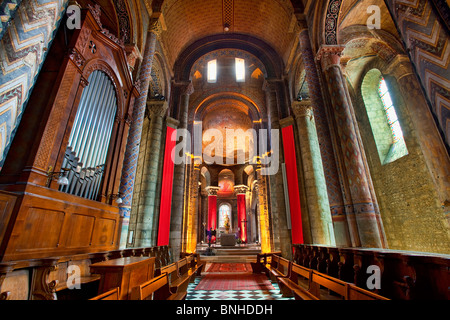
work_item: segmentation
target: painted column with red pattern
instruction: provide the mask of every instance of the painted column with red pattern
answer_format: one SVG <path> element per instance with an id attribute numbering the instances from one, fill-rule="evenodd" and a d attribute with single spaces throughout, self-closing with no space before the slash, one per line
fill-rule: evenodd
<path id="1" fill-rule="evenodd" d="M 379 248 L 386 246 L 386 242 L 383 228 L 376 201 L 372 195 L 370 187 L 370 174 L 366 169 L 364 161 L 363 149 L 358 140 L 358 135 L 351 109 L 352 107 L 351 103 L 346 92 L 346 86 L 340 64 L 340 58 L 345 46 L 340 46 L 322 45 L 316 58 L 321 62 L 321 66 L 327 83 L 333 109 L 332 112 L 336 121 L 340 147 L 343 156 L 345 175 L 349 185 L 354 215 L 357 225 L 361 246 Z"/>

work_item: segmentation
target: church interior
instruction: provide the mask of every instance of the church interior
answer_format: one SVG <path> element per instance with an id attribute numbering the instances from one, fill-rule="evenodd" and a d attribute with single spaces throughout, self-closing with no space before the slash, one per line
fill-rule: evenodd
<path id="1" fill-rule="evenodd" d="M 450 0 L 6 0 L 0 2 L 0 300 L 407 300 L 448 300 L 450 296 L 450 81 Z"/>

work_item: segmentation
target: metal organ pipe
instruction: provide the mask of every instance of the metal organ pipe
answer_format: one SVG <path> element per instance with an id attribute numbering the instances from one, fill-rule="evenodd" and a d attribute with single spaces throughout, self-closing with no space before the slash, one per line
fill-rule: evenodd
<path id="1" fill-rule="evenodd" d="M 106 158 L 117 111 L 117 101 L 116 92 L 112 82 L 106 74 L 100 71 L 94 71 L 90 76 L 88 80 L 89 84 L 83 91 L 78 110 L 76 114 L 64 160 L 63 167 L 70 169 L 68 176 L 69 185 L 65 186 L 61 186 L 60 190 L 69 193 L 90 199 L 96 200 L 99 191 L 103 176 Z"/>

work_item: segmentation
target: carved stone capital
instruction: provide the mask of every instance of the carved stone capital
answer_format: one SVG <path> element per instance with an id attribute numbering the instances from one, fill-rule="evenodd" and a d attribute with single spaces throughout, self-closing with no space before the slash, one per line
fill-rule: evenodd
<path id="1" fill-rule="evenodd" d="M 302 13 L 296 13 L 295 15 L 298 27 L 299 27 L 299 33 L 300 33 L 304 31 L 308 31 L 308 27 L 306 17 L 306 15 Z"/>
<path id="2" fill-rule="evenodd" d="M 166 120 L 166 125 L 172 128 L 177 129 L 179 125 L 180 122 L 177 120 L 171 117 L 167 117 Z"/>
<path id="3" fill-rule="evenodd" d="M 248 186 L 244 185 L 236 185 L 238 186 L 234 186 L 235 193 L 238 195 L 239 194 L 246 194 L 246 193 L 248 190 L 249 189 Z"/>
<path id="4" fill-rule="evenodd" d="M 282 128 L 287 127 L 294 124 L 294 120 L 292 116 L 289 116 L 283 119 L 279 120 L 280 126 Z"/>
<path id="5" fill-rule="evenodd" d="M 217 194 L 220 188 L 219 187 L 209 186 L 210 187 L 206 187 L 205 189 L 208 194 L 208 196 L 217 196 Z"/>
<path id="6" fill-rule="evenodd" d="M 150 118 L 159 117 L 163 117 L 165 116 L 168 109 L 168 102 L 166 101 L 147 101 L 147 111 Z"/>
<path id="7" fill-rule="evenodd" d="M 273 79 L 268 79 L 268 78 L 264 80 L 263 87 L 262 86 L 263 91 L 268 92 L 275 92 L 277 89 L 277 82 L 281 80 Z"/>
<path id="8" fill-rule="evenodd" d="M 162 13 L 155 13 L 157 14 L 153 14 L 150 20 L 149 27 L 149 32 L 153 33 L 159 38 L 161 35 L 163 31 L 167 30 Z"/>
<path id="9" fill-rule="evenodd" d="M 314 115 L 313 108 L 312 104 L 310 100 L 305 100 L 303 101 L 296 101 L 292 104 L 292 108 L 295 118 L 298 119 L 304 117 L 308 117 L 313 120 Z"/>
<path id="10" fill-rule="evenodd" d="M 328 69 L 333 66 L 339 66 L 340 68 L 342 54 L 345 48 L 345 46 L 337 45 L 322 45 L 319 50 L 316 56 L 316 59 L 321 62 L 322 70 L 325 71 Z"/>
<path id="11" fill-rule="evenodd" d="M 172 83 L 173 87 L 177 88 L 179 91 L 180 95 L 192 95 L 194 92 L 194 87 L 192 83 L 192 81 L 186 81 L 182 82 L 174 81 Z"/>

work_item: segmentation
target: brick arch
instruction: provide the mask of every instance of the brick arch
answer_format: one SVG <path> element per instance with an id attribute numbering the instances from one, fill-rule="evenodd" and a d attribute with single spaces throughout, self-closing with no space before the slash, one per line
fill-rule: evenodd
<path id="1" fill-rule="evenodd" d="M 218 93 L 212 94 L 205 93 L 205 95 L 201 97 L 190 107 L 189 114 L 189 119 L 200 120 L 206 111 L 209 105 L 216 103 L 221 100 L 233 100 L 240 104 L 248 109 L 250 118 L 254 121 L 258 121 L 261 117 L 262 113 L 261 110 L 255 102 L 251 99 L 244 95 L 236 93 L 230 92 L 225 92 L 219 91 Z"/>
<path id="2" fill-rule="evenodd" d="M 185 49 L 178 57 L 174 65 L 174 78 L 178 81 L 186 81 L 190 80 L 192 67 L 198 59 L 212 51 L 220 49 L 239 49 L 259 58 L 266 71 L 267 77 L 272 78 L 280 78 L 283 74 L 284 64 L 281 58 L 273 48 L 265 42 L 257 38 L 248 35 L 238 34 L 220 34 L 209 36 L 194 42 Z"/>

